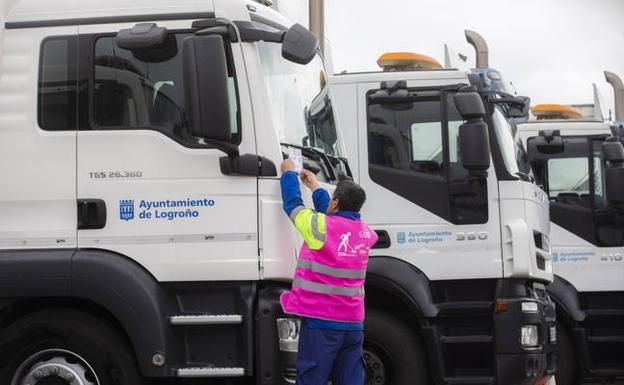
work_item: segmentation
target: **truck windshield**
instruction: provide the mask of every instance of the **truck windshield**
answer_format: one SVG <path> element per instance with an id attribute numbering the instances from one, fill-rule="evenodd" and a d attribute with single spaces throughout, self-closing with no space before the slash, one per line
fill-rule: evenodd
<path id="1" fill-rule="evenodd" d="M 496 106 L 492 119 L 497 142 L 499 146 L 504 163 L 506 168 L 510 174 L 520 178 L 533 181 L 534 179 L 528 157 L 522 141 L 518 135 L 514 136 L 514 131 L 511 125 L 501 110 Z"/>
<path id="2" fill-rule="evenodd" d="M 300 146 L 317 148 L 332 156 L 343 156 L 341 142 L 336 127 L 329 90 L 326 80 L 326 75 L 322 60 L 319 55 L 306 65 L 300 65 L 286 60 L 282 57 L 280 44 L 258 42 L 259 53 L 269 95 L 269 101 L 272 112 L 273 123 L 279 134 L 282 143 Z"/>

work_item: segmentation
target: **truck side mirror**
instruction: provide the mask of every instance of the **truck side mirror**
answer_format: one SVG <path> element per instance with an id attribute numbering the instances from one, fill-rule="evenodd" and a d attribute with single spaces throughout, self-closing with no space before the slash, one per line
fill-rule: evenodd
<path id="1" fill-rule="evenodd" d="M 512 98 L 509 98 L 507 103 L 508 107 L 505 115 L 509 118 L 514 119 L 523 119 L 528 120 L 529 116 L 530 106 L 530 98 L 525 96 L 517 96 Z"/>
<path id="2" fill-rule="evenodd" d="M 605 172 L 605 176 L 607 197 L 610 202 L 615 205 L 624 205 L 624 145 L 618 141 L 605 141 L 602 146 L 604 155 L 607 162 L 607 167 Z"/>
<path id="3" fill-rule="evenodd" d="M 223 38 L 218 35 L 209 35 L 207 36 L 192 36 L 183 40 L 183 67 L 185 108 L 187 116 L 187 122 L 192 135 L 203 139 L 230 156 L 238 156 L 238 147 L 231 143 L 231 125 L 228 88 L 228 77 L 226 56 Z"/>
<path id="4" fill-rule="evenodd" d="M 458 143 L 462 166 L 470 172 L 481 173 L 488 170 L 490 166 L 490 150 L 488 129 L 483 119 L 485 115 L 485 109 L 481 98 L 478 93 L 472 91 L 468 92 L 460 92 L 454 95 L 454 101 L 459 114 L 467 121 L 459 127 L 459 136 Z"/>
<path id="5" fill-rule="evenodd" d="M 160 45 L 164 42 L 167 36 L 167 29 L 163 27 L 159 27 L 153 23 L 140 23 L 131 28 L 120 30 L 116 36 L 116 43 L 118 47 L 132 51 L 137 50 L 144 49 Z"/>
<path id="6" fill-rule="evenodd" d="M 543 154 L 556 154 L 564 152 L 564 142 L 559 130 L 551 130 L 549 131 L 539 131 L 539 136 L 535 138 L 534 143 L 537 151 Z"/>
<path id="7" fill-rule="evenodd" d="M 282 55 L 285 59 L 298 64 L 308 64 L 316 55 L 319 49 L 319 44 L 318 40 L 314 34 L 300 24 L 295 24 L 289 28 L 285 34 L 282 43 Z"/>

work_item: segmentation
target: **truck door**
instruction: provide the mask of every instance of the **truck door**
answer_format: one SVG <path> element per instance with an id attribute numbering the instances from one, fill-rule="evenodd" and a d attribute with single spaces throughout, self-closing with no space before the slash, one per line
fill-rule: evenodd
<path id="1" fill-rule="evenodd" d="M 76 86 L 77 27 L 57 27 L 35 29 L 13 29 L 4 31 L 0 86 L 0 149 L 0 249 L 74 249 L 76 245 Z M 72 252 L 53 254 L 68 261 Z"/>
<path id="2" fill-rule="evenodd" d="M 77 144 L 78 154 L 79 246 L 110 250 L 133 259 L 145 267 L 160 281 L 258 280 L 257 207 L 257 181 L 255 177 L 234 177 L 222 175 L 219 160 L 224 154 L 190 135 L 185 118 L 182 60 L 182 41 L 191 33 L 170 31 L 161 46 L 132 51 L 117 47 L 114 33 L 102 33 L 102 27 L 93 26 L 81 28 L 81 73 L 84 86 L 80 101 L 81 118 Z M 226 45 L 230 78 L 230 105 L 232 117 L 232 143 L 239 144 L 242 153 L 255 153 L 253 126 L 246 111 L 240 111 L 241 100 L 248 104 L 248 92 L 243 68 L 233 63 L 240 63 L 242 52 L 236 45 Z M 133 25 L 118 25 L 113 32 Z"/>
<path id="3" fill-rule="evenodd" d="M 453 96 L 456 89 L 440 87 L 408 88 L 405 101 L 383 97 L 383 84 L 359 84 L 359 105 L 364 107 L 359 116 L 359 128 L 360 178 L 370 199 L 364 215 L 386 239 L 385 245 L 378 245 L 377 254 L 399 257 L 419 267 L 431 279 L 495 278 L 501 276 L 499 220 L 495 174 L 492 168 L 487 174 L 477 175 L 470 173 L 462 167 L 458 149 L 459 126 L 464 123 L 454 105 Z"/>

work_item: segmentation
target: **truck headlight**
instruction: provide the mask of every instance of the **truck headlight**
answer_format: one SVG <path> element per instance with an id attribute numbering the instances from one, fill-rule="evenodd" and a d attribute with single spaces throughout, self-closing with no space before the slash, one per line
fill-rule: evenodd
<path id="1" fill-rule="evenodd" d="M 550 253 L 551 249 L 549 237 L 546 235 L 542 234 L 542 246 L 543 250 Z"/>
<path id="2" fill-rule="evenodd" d="M 297 318 L 278 318 L 277 321 L 277 325 L 279 341 L 279 346 L 281 351 L 297 352 L 298 348 L 298 342 L 301 323 L 301 320 Z"/>
<path id="3" fill-rule="evenodd" d="M 535 325 L 525 325 L 521 327 L 521 346 L 527 348 L 532 347 L 536 347 L 539 341 L 538 336 L 538 327 Z"/>
<path id="4" fill-rule="evenodd" d="M 536 302 L 522 302 L 521 305 L 521 309 L 523 313 L 538 313 L 538 308 L 539 310 L 538 303 Z"/>

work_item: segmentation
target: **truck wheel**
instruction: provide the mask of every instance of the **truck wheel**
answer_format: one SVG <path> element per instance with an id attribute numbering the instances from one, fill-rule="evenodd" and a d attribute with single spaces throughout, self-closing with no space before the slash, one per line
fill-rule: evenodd
<path id="1" fill-rule="evenodd" d="M 558 323 L 557 326 L 557 338 L 558 342 L 557 361 L 557 370 L 555 375 L 556 383 L 558 385 L 575 385 L 579 383 L 578 379 L 579 377 L 577 360 L 576 359 L 574 342 L 571 334 L 568 328 Z"/>
<path id="2" fill-rule="evenodd" d="M 395 318 L 383 312 L 372 310 L 367 310 L 365 325 L 364 358 L 366 365 L 366 385 L 422 385 L 429 384 L 428 364 L 423 343 L 420 337 Z"/>
<path id="3" fill-rule="evenodd" d="M 142 379 L 137 369 L 134 358 L 126 345 L 117 333 L 104 322 L 91 315 L 71 309 L 56 309 L 36 312 L 19 319 L 2 332 L 0 336 L 0 361 L 2 365 L 0 372 L 0 383 L 10 385 L 137 385 L 142 383 Z"/>

